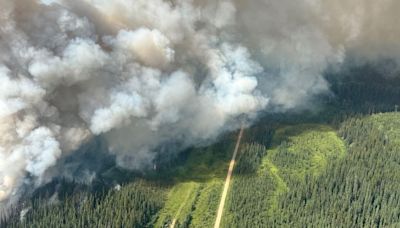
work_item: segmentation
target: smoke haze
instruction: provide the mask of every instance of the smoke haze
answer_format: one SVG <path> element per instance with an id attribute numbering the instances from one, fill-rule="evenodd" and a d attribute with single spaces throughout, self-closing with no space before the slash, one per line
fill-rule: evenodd
<path id="1" fill-rule="evenodd" d="M 106 139 L 120 167 L 138 169 L 151 164 L 159 146 L 166 143 L 179 142 L 182 148 L 203 143 L 213 139 L 223 132 L 238 128 L 241 120 L 252 121 L 260 111 L 286 111 L 309 106 L 313 96 L 328 92 L 329 85 L 322 75 L 328 66 L 340 65 L 349 57 L 361 62 L 378 60 L 384 58 L 394 59 L 395 64 L 392 71 L 397 71 L 400 47 L 400 28 L 397 23 L 400 2 L 395 0 L 327 0 L 281 0 L 277 1 L 267 0 L 112 0 L 0 0 L 0 206 L 9 205 L 19 198 L 22 186 L 39 187 L 59 174 L 53 168 L 61 158 L 72 154 L 95 136 L 102 134 Z"/>

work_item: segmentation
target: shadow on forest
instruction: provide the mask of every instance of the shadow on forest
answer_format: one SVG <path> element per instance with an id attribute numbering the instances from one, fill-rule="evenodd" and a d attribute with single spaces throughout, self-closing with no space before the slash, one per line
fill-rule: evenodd
<path id="1" fill-rule="evenodd" d="M 160 167 L 160 169 L 155 172 L 151 173 L 146 177 L 154 180 L 174 184 L 182 182 L 188 182 L 192 181 L 197 182 L 207 182 L 214 179 L 225 179 L 229 161 L 230 161 L 237 137 L 237 132 L 233 132 L 225 135 L 216 143 L 202 148 L 190 148 L 180 154 L 172 163 L 164 167 Z"/>

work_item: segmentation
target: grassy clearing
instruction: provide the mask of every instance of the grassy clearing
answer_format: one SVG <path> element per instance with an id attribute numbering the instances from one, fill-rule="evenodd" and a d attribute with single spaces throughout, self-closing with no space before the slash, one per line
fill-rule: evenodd
<path id="1" fill-rule="evenodd" d="M 328 162 L 345 157 L 346 151 L 344 142 L 338 137 L 336 132 L 330 127 L 325 125 L 307 124 L 302 125 L 288 126 L 278 129 L 273 139 L 273 148 L 267 151 L 267 155 L 264 158 L 259 172 L 266 172 L 270 174 L 277 184 L 273 197 L 273 204 L 270 206 L 272 211 L 277 209 L 279 202 L 279 196 L 304 182 L 306 175 L 310 175 L 316 178 L 326 169 Z"/>
<path id="2" fill-rule="evenodd" d="M 170 190 L 168 194 L 166 203 L 162 210 L 159 212 L 159 216 L 155 225 L 155 227 L 163 227 L 167 224 L 171 223 L 173 219 L 176 219 L 177 224 L 183 223 L 188 215 L 191 213 L 194 204 L 196 200 L 197 195 L 200 189 L 200 184 L 193 182 L 186 183 L 181 183 L 176 185 Z"/>
<path id="3" fill-rule="evenodd" d="M 236 138 L 236 134 L 225 136 L 219 143 L 203 148 L 193 149 L 188 155 L 186 159 L 183 163 L 168 171 L 168 174 L 162 174 L 171 178 L 172 187 L 169 191 L 165 205 L 158 215 L 155 227 L 168 227 L 174 218 L 177 218 L 175 227 L 212 227 L 214 223 L 222 189 L 228 166 Z"/>
<path id="4" fill-rule="evenodd" d="M 273 145 L 272 149 L 268 150 L 267 155 L 264 159 L 263 163 L 268 162 L 274 163 L 278 170 L 278 173 L 281 177 L 289 182 L 297 183 L 303 181 L 306 175 L 310 174 L 315 177 L 321 174 L 325 169 L 329 161 L 341 158 L 345 155 L 345 145 L 342 140 L 338 137 L 335 131 L 330 126 L 322 125 L 304 124 L 306 125 L 287 126 L 277 130 L 273 140 Z"/>

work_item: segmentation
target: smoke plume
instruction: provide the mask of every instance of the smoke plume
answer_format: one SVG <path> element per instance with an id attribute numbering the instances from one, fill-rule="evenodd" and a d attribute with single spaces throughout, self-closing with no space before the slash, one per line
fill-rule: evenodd
<path id="1" fill-rule="evenodd" d="M 96 135 L 104 136 L 117 160 L 117 164 L 125 168 L 135 169 L 151 164 L 159 146 L 166 143 L 179 142 L 182 148 L 207 142 L 223 132 L 237 128 L 242 120 L 251 121 L 261 111 L 284 111 L 309 106 L 313 96 L 328 92 L 329 85 L 322 75 L 327 67 L 341 64 L 348 56 L 360 61 L 372 61 L 383 58 L 392 58 L 397 64 L 400 47 L 400 28 L 397 23 L 400 2 L 396 0 L 301 0 L 297 1 L 285 0 L 112 0 L 0 0 L 0 207 L 11 204 L 18 199 L 22 186 L 39 187 L 58 174 L 50 169 L 61 159 L 72 154 Z"/>

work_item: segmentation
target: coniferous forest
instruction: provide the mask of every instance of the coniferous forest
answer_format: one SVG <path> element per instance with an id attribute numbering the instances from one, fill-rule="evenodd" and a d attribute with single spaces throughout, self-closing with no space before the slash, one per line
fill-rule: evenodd
<path id="1" fill-rule="evenodd" d="M 335 82 L 336 77 L 327 75 L 331 82 L 334 96 L 318 100 L 324 108 L 317 111 L 306 111 L 293 114 L 267 114 L 255 124 L 245 129 L 222 218 L 221 227 L 400 227 L 400 115 L 397 111 L 397 103 L 400 99 L 400 85 L 384 79 L 374 84 L 362 85 L 364 79 L 357 80 L 357 75 L 364 72 L 359 69 L 352 69 L 352 81 L 345 85 Z M 238 132 L 222 135 L 214 144 L 186 150 L 169 159 L 160 159 L 155 169 L 134 172 L 122 170 L 116 167 L 106 167 L 95 187 L 64 180 L 58 180 L 38 190 L 34 196 L 25 200 L 2 219 L 1 227 L 170 227 L 174 222 L 174 227 L 213 227 L 228 165 Z M 62 187 L 54 188 L 49 185 L 57 185 Z"/>
<path id="2" fill-rule="evenodd" d="M 400 0 L 0 0 L 0 228 L 365 228 L 400 228 Z"/>

